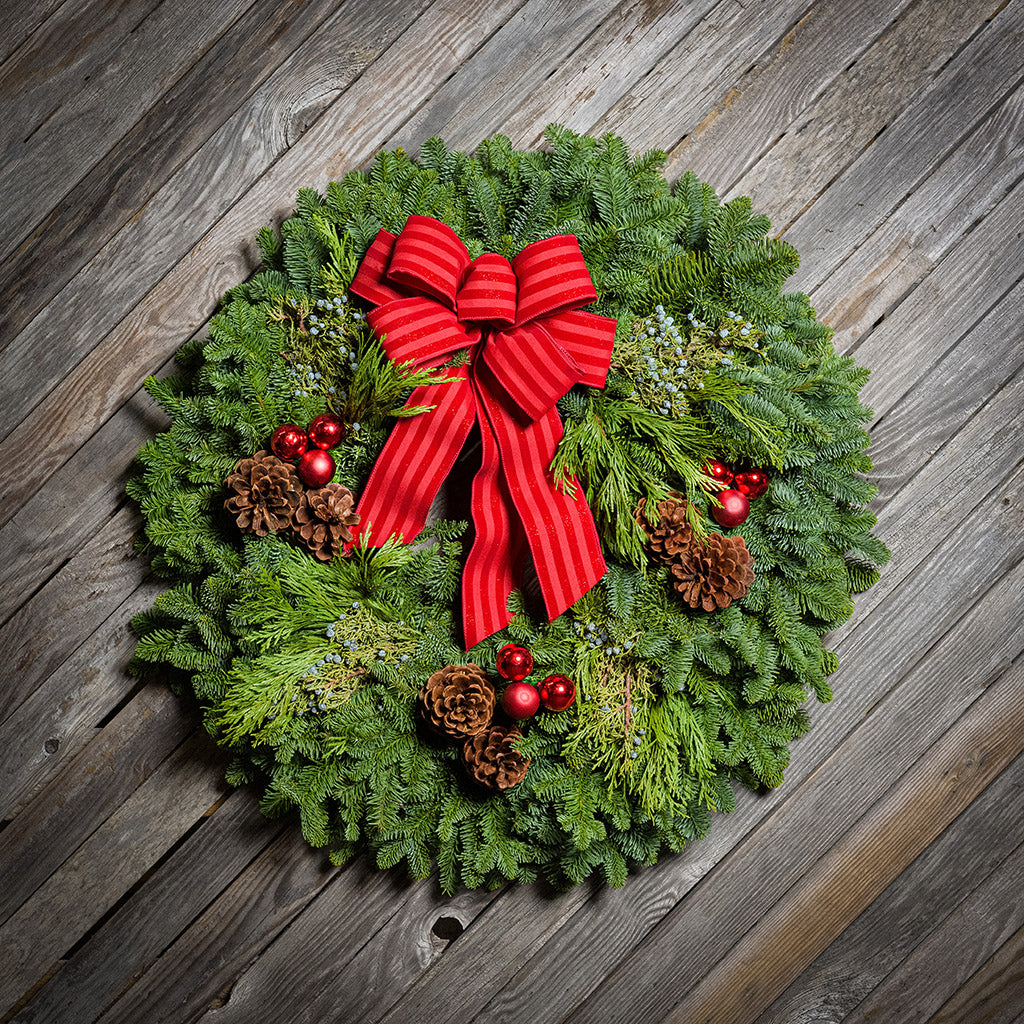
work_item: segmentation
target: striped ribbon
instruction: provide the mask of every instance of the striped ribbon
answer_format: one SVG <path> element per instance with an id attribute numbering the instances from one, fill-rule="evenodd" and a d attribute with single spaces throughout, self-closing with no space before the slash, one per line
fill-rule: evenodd
<path id="1" fill-rule="evenodd" d="M 507 600 L 518 580 L 527 546 L 531 553 L 549 617 L 554 619 L 595 585 L 606 570 L 593 517 L 579 486 L 573 499 L 555 485 L 549 468 L 564 430 L 554 403 L 575 383 L 604 386 L 617 321 L 577 309 L 597 297 L 575 236 L 561 235 L 533 242 L 510 262 L 494 252 L 472 259 L 456 233 L 434 218 L 412 215 L 400 235 L 381 230 L 364 257 L 350 290 L 375 305 L 366 317 L 391 360 L 435 367 L 460 350 L 468 350 L 467 364 L 445 371 L 457 381 L 415 389 L 408 404 L 437 406 L 431 413 L 399 420 L 379 456 L 359 502 L 360 526 L 375 547 L 396 535 L 409 539 L 421 532 L 432 502 L 475 422 L 480 426 L 483 460 L 472 484 L 471 505 L 475 537 L 462 574 L 463 623 L 467 650 L 509 623 Z"/>

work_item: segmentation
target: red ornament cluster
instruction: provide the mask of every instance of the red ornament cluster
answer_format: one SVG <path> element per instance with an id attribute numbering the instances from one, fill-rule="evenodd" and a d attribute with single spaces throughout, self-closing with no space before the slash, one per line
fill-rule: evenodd
<path id="1" fill-rule="evenodd" d="M 338 417 L 325 413 L 314 418 L 305 430 L 295 424 L 286 424 L 279 427 L 273 432 L 270 443 L 272 452 L 282 461 L 297 462 L 296 470 L 305 486 L 317 488 L 324 486 L 334 477 L 335 463 L 328 450 L 338 445 L 345 436 L 344 424 Z"/>
<path id="2" fill-rule="evenodd" d="M 719 491 L 716 496 L 720 505 L 712 505 L 711 514 L 722 527 L 731 528 L 742 524 L 749 515 L 750 502 L 764 494 L 769 484 L 769 476 L 764 468 L 754 468 L 737 471 L 727 463 L 716 460 L 707 464 L 703 470 L 706 475 L 719 484 L 724 485 L 725 489 Z"/>
<path id="3" fill-rule="evenodd" d="M 528 649 L 519 645 L 507 644 L 498 653 L 496 661 L 498 674 L 509 681 L 501 696 L 501 707 L 510 718 L 520 721 L 533 717 L 542 705 L 550 711 L 562 711 L 574 704 L 576 693 L 575 684 L 565 675 L 549 675 L 537 685 L 526 680 L 533 670 L 534 662 L 532 655 Z"/>

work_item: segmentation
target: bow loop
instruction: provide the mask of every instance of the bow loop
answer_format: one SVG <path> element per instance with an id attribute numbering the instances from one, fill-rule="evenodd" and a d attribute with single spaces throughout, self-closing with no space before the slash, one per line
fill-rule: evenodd
<path id="1" fill-rule="evenodd" d="M 487 322 L 502 326 L 511 326 L 516 319 L 518 289 L 516 276 L 510 263 L 499 254 L 489 252 L 481 255 L 470 264 L 465 280 L 457 296 L 457 313 L 460 320 Z"/>
<path id="2" fill-rule="evenodd" d="M 422 291 L 436 298 L 451 310 L 455 309 L 456 294 L 470 264 L 468 251 L 456 233 L 446 225 L 432 218 L 419 215 L 411 215 L 395 242 L 386 276 L 391 282 L 415 291 Z"/>
<path id="3" fill-rule="evenodd" d="M 579 248 L 578 240 L 573 235 L 558 235 L 536 241 L 525 248 L 514 258 L 512 265 L 519 283 L 520 297 L 516 320 L 519 324 L 576 308 L 594 301 L 597 294 Z"/>

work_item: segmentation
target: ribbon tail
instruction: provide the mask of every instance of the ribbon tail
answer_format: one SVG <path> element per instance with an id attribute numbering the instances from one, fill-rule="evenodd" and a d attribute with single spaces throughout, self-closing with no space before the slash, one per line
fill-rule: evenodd
<path id="1" fill-rule="evenodd" d="M 381 546 L 391 537 L 399 534 L 407 543 L 422 531 L 431 505 L 460 452 L 476 417 L 476 408 L 466 367 L 451 369 L 451 375 L 462 377 L 456 382 L 415 388 L 408 404 L 436 405 L 435 410 L 398 421 L 378 457 L 357 508 L 361 520 L 354 531 L 356 542 L 373 547 Z"/>
<path id="2" fill-rule="evenodd" d="M 482 640 L 507 626 L 513 617 L 507 607 L 509 596 L 518 583 L 525 546 L 525 538 L 502 471 L 497 442 L 481 407 L 479 417 L 483 459 L 472 483 L 471 506 L 475 537 L 464 567 L 462 581 L 462 604 L 465 647 L 469 650 Z"/>
<path id="3" fill-rule="evenodd" d="M 487 368 L 478 364 L 475 372 L 478 390 L 500 452 L 501 472 L 524 530 L 540 585 L 549 619 L 554 619 L 590 590 L 603 576 L 607 570 L 593 517 L 581 487 L 577 487 L 575 499 L 556 487 L 549 468 L 564 431 L 557 410 L 553 408 L 541 418 L 524 427 L 513 414 L 510 401 Z"/>

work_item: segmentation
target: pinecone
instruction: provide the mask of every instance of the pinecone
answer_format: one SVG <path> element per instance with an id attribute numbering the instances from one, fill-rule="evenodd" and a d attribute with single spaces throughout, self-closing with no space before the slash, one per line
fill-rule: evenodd
<path id="1" fill-rule="evenodd" d="M 480 784 L 492 790 L 507 790 L 523 780 L 531 760 L 523 756 L 513 745 L 522 735 L 518 729 L 498 725 L 480 732 L 465 741 L 463 752 L 465 764 L 471 776 Z"/>
<path id="2" fill-rule="evenodd" d="M 727 536 L 717 533 L 710 533 L 705 544 L 692 541 L 689 547 L 678 553 L 670 565 L 670 578 L 673 586 L 691 607 L 711 611 L 728 607 L 733 601 L 746 595 L 754 579 L 753 560 L 742 536 Z"/>
<path id="3" fill-rule="evenodd" d="M 497 703 L 497 691 L 480 666 L 471 663 L 466 665 L 448 665 L 432 674 L 425 683 L 419 695 L 423 717 L 433 731 L 447 738 L 461 740 L 481 732 L 489 726 Z"/>
<path id="4" fill-rule="evenodd" d="M 294 467 L 265 451 L 260 451 L 250 458 L 241 459 L 224 483 L 233 493 L 224 501 L 224 508 L 235 516 L 237 524 L 243 532 L 252 532 L 261 537 L 289 526 L 302 498 L 302 486 Z"/>
<path id="5" fill-rule="evenodd" d="M 305 492 L 293 515 L 292 525 L 295 532 L 319 561 L 326 562 L 338 555 L 342 544 L 351 541 L 353 536 L 350 528 L 359 522 L 360 517 L 354 510 L 355 498 L 351 490 L 339 483 L 331 482 L 321 488 Z"/>
<path id="6" fill-rule="evenodd" d="M 648 536 L 648 543 L 652 553 L 659 561 L 671 564 L 680 552 L 687 550 L 694 544 L 692 531 L 686 519 L 687 502 L 674 492 L 657 504 L 656 509 L 659 518 L 654 524 L 650 523 L 643 514 L 643 505 L 638 506 L 637 513 L 638 520 Z"/>

